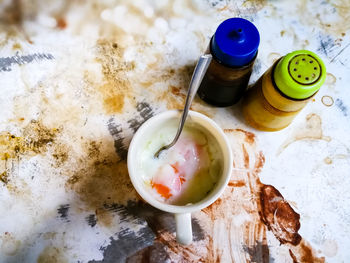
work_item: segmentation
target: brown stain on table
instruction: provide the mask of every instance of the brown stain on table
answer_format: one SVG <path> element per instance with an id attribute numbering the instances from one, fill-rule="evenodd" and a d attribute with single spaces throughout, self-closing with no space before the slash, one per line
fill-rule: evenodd
<path id="1" fill-rule="evenodd" d="M 210 206 L 202 210 L 210 219 L 211 225 L 222 224 L 226 226 L 227 237 L 221 241 L 215 241 L 223 247 L 222 241 L 229 242 L 229 247 L 243 246 L 243 252 L 237 248 L 230 252 L 223 249 L 219 254 L 215 248 L 210 248 L 214 251 L 208 260 L 210 261 L 219 257 L 220 260 L 240 261 L 257 262 L 269 262 L 269 251 L 267 243 L 266 234 L 267 228 L 260 219 L 259 210 L 259 204 L 258 200 L 260 187 L 258 177 L 258 173 L 263 166 L 265 159 L 263 155 L 260 151 L 256 151 L 255 134 L 241 129 L 226 129 L 225 132 L 229 139 L 234 158 L 234 167 L 229 186 L 221 197 L 214 203 Z M 214 239 L 222 238 L 215 233 L 215 227 L 209 231 Z M 237 220 L 244 220 L 239 223 L 240 227 L 233 227 L 232 224 Z M 245 220 L 239 218 L 246 214 Z"/>
<path id="2" fill-rule="evenodd" d="M 294 211 L 287 201 L 283 197 L 279 191 L 274 187 L 270 185 L 262 185 L 260 195 L 260 201 L 262 209 L 261 208 L 262 213 L 261 214 L 263 222 L 267 225 L 268 229 L 272 231 L 282 244 L 285 243 L 289 243 L 293 245 L 298 245 L 301 240 L 301 236 L 297 233 L 300 228 L 300 215 Z"/>
<path id="3" fill-rule="evenodd" d="M 350 10 L 350 2 L 346 0 L 327 1 L 323 4 L 328 5 L 328 10 L 334 8 L 337 15 L 335 17 L 331 22 L 325 21 L 321 14 L 307 8 L 307 0 L 300 1 L 298 10 L 300 12 L 298 16 L 301 22 L 309 27 L 313 26 L 320 29 L 329 34 L 332 34 L 336 36 L 344 36 L 344 32 L 350 29 L 350 18 L 349 14 Z"/>
<path id="4" fill-rule="evenodd" d="M 27 154 L 31 155 L 34 154 L 38 154 L 46 151 L 49 143 L 53 143 L 56 137 L 60 130 L 56 128 L 48 128 L 43 125 L 40 121 L 33 120 L 23 129 L 22 136 L 16 136 L 8 132 L 4 132 L 0 134 L 0 160 L 6 160 L 17 157 L 20 155 Z"/>
<path id="5" fill-rule="evenodd" d="M 334 101 L 332 97 L 327 95 L 326 95 L 322 97 L 321 100 L 321 101 L 323 104 L 324 105 L 328 107 L 332 106 L 334 103 Z"/>
<path id="6" fill-rule="evenodd" d="M 169 87 L 171 94 L 172 94 L 176 97 L 179 97 L 183 99 L 183 101 L 186 97 L 186 95 L 183 91 L 182 92 L 180 87 L 173 86 L 169 86 Z"/>
<path id="7" fill-rule="evenodd" d="M 13 39 L 16 38 L 24 39 L 26 41 L 30 44 L 33 44 L 32 40 L 29 38 L 28 34 L 24 29 L 23 24 L 24 18 L 26 14 L 26 10 L 25 1 L 18 0 L 14 0 L 2 6 L 3 10 L 0 10 L 0 29 L 5 33 L 5 37 L 0 41 L 0 45 L 6 44 Z"/>
<path id="8" fill-rule="evenodd" d="M 20 249 L 21 241 L 16 239 L 14 234 L 6 231 L 5 233 L 0 233 L 0 254 L 3 255 L 14 256 L 18 251 Z"/>
<path id="9" fill-rule="evenodd" d="M 248 0 L 243 2 L 241 8 L 244 9 L 245 12 L 250 13 L 250 12 L 254 14 L 264 8 L 268 2 L 267 0 Z"/>
<path id="10" fill-rule="evenodd" d="M 123 49 L 116 43 L 112 41 L 104 39 L 102 39 L 97 42 L 98 55 L 96 59 L 100 63 L 102 67 L 102 71 L 104 78 L 104 82 L 98 89 L 101 95 L 106 114 L 121 113 L 124 107 L 126 97 L 133 100 L 131 84 L 129 80 L 126 75 L 126 73 L 134 68 L 134 63 L 128 63 L 123 60 Z"/>
<path id="11" fill-rule="evenodd" d="M 164 82 L 169 83 L 175 81 L 177 85 L 170 85 L 156 97 L 156 101 L 165 102 L 168 109 L 183 109 L 186 96 L 191 77 L 192 72 L 195 66 L 191 64 L 189 65 L 185 65 L 181 67 L 177 68 L 159 68 L 157 71 L 159 72 L 159 76 L 151 76 L 153 83 Z"/>
<path id="12" fill-rule="evenodd" d="M 246 142 L 252 145 L 253 144 L 255 143 L 256 135 L 254 133 L 247 131 L 237 128 L 239 129 L 224 129 L 224 131 L 228 133 L 238 131 L 236 132 L 241 132 L 245 134 L 245 142 Z"/>
<path id="13" fill-rule="evenodd" d="M 322 122 L 322 120 L 320 116 L 314 113 L 311 113 L 306 116 L 306 122 L 298 127 L 298 128 L 294 130 L 294 132 L 281 146 L 277 154 L 279 154 L 291 144 L 297 141 L 302 140 L 323 140 L 328 142 L 331 141 L 331 137 L 323 135 Z"/>
<path id="14" fill-rule="evenodd" d="M 315 251 L 308 242 L 303 239 L 301 239 L 300 244 L 297 246 L 290 246 L 289 253 L 293 261 L 293 263 L 295 262 L 300 263 L 323 263 L 325 262 L 325 258 L 316 256 L 316 252 Z"/>
<path id="15" fill-rule="evenodd" d="M 9 182 L 8 175 L 7 171 L 5 171 L 1 173 L 0 176 L 0 181 L 4 183 L 5 184 L 7 184 Z"/>
<path id="16" fill-rule="evenodd" d="M 337 11 L 339 21 L 335 23 L 332 23 L 332 27 L 334 27 L 337 33 L 341 35 L 341 36 L 345 36 L 345 33 L 343 33 L 349 29 L 350 29 L 350 18 L 349 14 L 350 10 L 350 5 L 349 1 L 345 0 L 340 0 L 336 1 L 329 1 L 329 2 Z"/>
<path id="17" fill-rule="evenodd" d="M 325 159 L 324 157 L 324 163 L 328 165 L 332 164 L 333 162 L 333 161 L 330 157 L 326 157 Z"/>
<path id="18" fill-rule="evenodd" d="M 293 261 L 293 263 L 298 263 L 298 261 L 296 257 L 293 253 L 291 249 L 289 249 L 289 253 Z"/>
<path id="19" fill-rule="evenodd" d="M 315 251 L 310 247 L 311 246 L 304 241 L 302 242 L 301 242 L 299 247 L 300 259 L 299 261 L 301 262 L 312 263 L 321 263 L 325 262 L 325 258 L 323 257 L 316 257 L 315 255 Z"/>
<path id="20" fill-rule="evenodd" d="M 65 29 L 67 27 L 67 23 L 65 18 L 63 17 L 59 17 L 57 18 L 56 19 L 56 27 L 60 29 Z"/>
<path id="21" fill-rule="evenodd" d="M 240 180 L 236 181 L 229 181 L 228 186 L 233 187 L 242 187 L 246 185 L 246 184 L 243 180 Z"/>
<path id="22" fill-rule="evenodd" d="M 241 5 L 233 4 L 230 3 L 232 2 L 227 2 L 224 6 L 217 4 L 221 2 L 219 1 L 215 1 L 211 4 L 213 8 L 217 9 L 219 12 L 223 12 L 228 11 L 232 14 L 233 12 L 236 16 L 243 15 L 250 15 L 255 14 L 264 8 L 268 3 L 268 1 L 264 0 L 245 0 L 247 1 L 243 1 Z"/>
<path id="23" fill-rule="evenodd" d="M 300 227 L 299 216 L 275 187 L 261 183 L 259 173 L 264 166 L 265 158 L 262 152 L 256 149 L 255 136 L 248 132 L 240 129 L 229 129 L 224 131 L 231 144 L 234 160 L 234 167 L 229 186 L 218 200 L 194 216 L 196 217 L 207 234 L 206 238 L 199 242 L 193 242 L 187 250 L 183 252 L 179 248 L 185 249 L 176 243 L 174 235 L 167 232 L 158 232 L 158 240 L 163 243 L 169 256 L 173 261 L 196 262 L 222 262 L 226 261 L 269 262 L 269 250 L 266 232 L 270 230 L 286 249 L 291 249 L 291 258 L 297 262 L 313 262 L 307 260 L 313 260 L 317 262 L 322 262 L 323 258 L 317 257 L 315 252 L 312 248 L 298 233 Z"/>
<path id="24" fill-rule="evenodd" d="M 51 157 L 49 161 L 54 168 L 59 168 L 65 165 L 70 159 L 70 155 L 74 147 L 72 143 L 65 140 L 67 134 L 73 140 L 75 133 L 71 130 L 69 126 L 79 127 L 85 120 L 84 111 L 80 105 L 74 101 L 71 105 L 69 95 L 59 93 L 53 88 L 54 98 L 47 96 L 43 90 L 50 87 L 42 83 L 35 87 L 37 94 L 31 93 L 20 96 L 14 98 L 14 102 L 13 113 L 16 117 L 8 121 L 16 127 L 20 127 L 23 132 L 18 138 L 23 140 L 27 143 L 32 141 L 31 147 L 27 148 L 26 155 L 30 155 L 30 152 L 35 152 L 36 154 L 43 153 L 50 149 Z M 37 96 L 41 104 L 37 105 L 40 110 L 40 114 L 37 120 L 33 120 L 29 121 L 27 114 L 31 111 L 32 101 L 37 99 Z"/>
<path id="25" fill-rule="evenodd" d="M 14 43 L 16 44 L 13 44 L 12 49 L 15 50 L 21 50 L 22 46 L 18 43 Z"/>
<path id="26" fill-rule="evenodd" d="M 157 103 L 166 104 L 167 109 L 171 110 L 176 109 L 183 109 L 184 107 L 186 97 L 191 78 L 195 65 L 191 63 L 190 64 L 175 68 L 171 67 L 167 68 L 163 68 L 159 66 L 152 66 L 155 68 L 148 68 L 149 77 L 143 81 L 142 85 L 149 90 L 155 95 L 155 100 Z M 199 98 L 195 97 L 190 108 L 190 109 L 201 113 L 209 117 L 213 117 L 216 113 L 217 109 L 206 104 L 201 100 Z M 154 89 L 153 84 L 159 83 L 160 82 L 165 84 L 169 83 L 166 89 L 159 92 L 159 91 Z"/>
<path id="27" fill-rule="evenodd" d="M 54 159 L 53 167 L 57 168 L 62 166 L 68 161 L 69 157 L 69 149 L 66 145 L 62 144 L 55 144 L 54 148 L 54 152 L 52 155 L 52 156 Z"/>
<path id="28" fill-rule="evenodd" d="M 68 179 L 66 183 L 66 188 L 74 191 L 82 202 L 83 201 L 87 209 L 90 210 L 95 211 L 98 223 L 109 226 L 113 223 L 113 216 L 111 212 L 105 209 L 105 205 L 118 204 L 127 204 L 128 201 L 133 200 L 139 200 L 128 175 L 127 165 L 126 160 L 120 160 L 113 149 L 107 148 L 113 143 L 109 143 L 100 141 L 89 141 L 84 144 L 84 148 L 85 156 L 80 159 L 77 163 L 77 167 Z"/>
<path id="29" fill-rule="evenodd" d="M 49 165 L 56 168 L 64 164 L 67 160 L 61 151 L 65 149 L 58 139 L 62 132 L 62 128 L 53 128 L 45 125 L 40 118 L 37 120 L 33 120 L 23 126 L 21 122 L 17 123 L 20 128 L 17 136 L 8 132 L 4 132 L 0 133 L 0 178 L 9 193 L 16 198 L 26 201 L 34 200 L 32 191 L 25 180 L 19 176 L 17 176 L 20 170 L 20 166 L 32 157 L 40 155 L 42 158 L 46 158 Z M 33 173 L 31 177 L 32 180 L 37 174 Z M 51 174 L 46 177 L 50 178 Z"/>
<path id="30" fill-rule="evenodd" d="M 244 168 L 248 169 L 249 167 L 249 155 L 246 148 L 244 144 L 242 144 L 242 149 L 244 160 Z"/>
<path id="31" fill-rule="evenodd" d="M 21 0 L 12 0 L 9 5 L 5 6 L 4 11 L 1 17 L 0 22 L 10 25 L 19 25 L 22 23 L 23 19 L 22 14 L 23 10 L 22 9 Z"/>
<path id="32" fill-rule="evenodd" d="M 85 101 L 73 99 L 67 94 L 59 93 L 56 88 L 48 87 L 46 82 L 38 84 L 35 95 L 40 98 L 39 108 L 41 113 L 40 117 L 47 123 L 63 128 L 53 129 L 51 134 L 51 130 L 45 126 L 43 121 L 39 121 L 38 128 L 32 127 L 32 130 L 25 128 L 26 133 L 12 139 L 15 143 L 11 149 L 16 149 L 5 155 L 6 159 L 45 153 L 49 148 L 52 155 L 51 166 L 63 176 L 67 176 L 66 189 L 75 193 L 79 199 L 85 203 L 87 209 L 96 213 L 98 223 L 109 227 L 113 222 L 113 213 L 106 210 L 103 206 L 110 203 L 125 203 L 129 200 L 138 199 L 129 179 L 125 160 L 120 160 L 113 149 L 113 142 L 109 136 L 91 141 L 76 134 L 78 128 L 83 128 L 87 121 L 87 112 L 96 113 L 95 101 L 102 101 L 104 113 L 114 114 L 122 112 L 124 107 L 124 98 L 130 98 L 131 94 L 130 83 L 125 74 L 133 68 L 133 63 L 123 63 L 123 49 L 110 39 L 98 40 L 96 47 L 96 60 L 100 63 L 103 76 L 102 85 L 96 81 L 92 82 L 96 86 L 88 87 L 83 86 L 79 91 L 83 94 L 83 99 L 88 99 L 88 103 L 92 105 L 92 111 L 89 105 L 85 105 Z M 22 116 L 26 117 L 26 109 L 32 103 L 30 95 L 15 98 L 14 114 L 16 118 L 10 122 L 20 127 L 24 125 Z M 42 91 L 48 88 L 52 89 L 54 94 L 50 97 Z M 8 141 L 8 137 L 13 135 L 5 133 L 3 137 Z M 84 71 L 81 77 L 85 78 L 88 73 Z M 16 155 L 11 153 L 16 151 L 20 153 Z M 69 135 L 70 141 L 65 141 Z M 18 191 L 25 191 L 18 187 Z M 100 107 L 97 112 L 101 113 Z"/>
<path id="33" fill-rule="evenodd" d="M 51 128 L 47 127 L 39 120 L 32 120 L 22 129 L 20 136 L 17 136 L 8 132 L 4 132 L 0 133 L 0 170 L 1 174 L 0 179 L 3 183 L 8 184 L 10 180 L 12 173 L 11 167 L 13 162 L 17 163 L 23 158 L 29 158 L 36 155 L 45 153 L 48 149 L 54 143 L 57 136 L 60 132 L 60 129 L 56 128 Z M 7 184 L 7 186 L 11 188 L 11 186 Z"/>
<path id="34" fill-rule="evenodd" d="M 44 248 L 44 249 L 40 254 L 37 259 L 37 263 L 64 263 L 68 262 L 68 261 L 64 255 L 62 249 L 52 246 L 48 246 Z"/>
<path id="35" fill-rule="evenodd" d="M 267 58 L 270 65 L 271 63 L 271 65 L 274 64 L 280 57 L 281 59 L 282 55 L 278 53 L 273 52 L 269 54 Z M 281 31 L 281 36 L 283 36 L 285 32 L 286 31 L 283 31 L 283 35 Z"/>
<path id="36" fill-rule="evenodd" d="M 96 222 L 106 227 L 111 227 L 113 223 L 113 214 L 105 208 L 101 207 L 102 208 L 98 208 L 95 210 L 96 218 Z"/>
<path id="37" fill-rule="evenodd" d="M 205 251 L 205 249 L 200 247 L 196 246 L 196 244 L 191 244 L 187 246 L 182 245 L 178 243 L 175 239 L 175 238 L 174 234 L 167 232 L 160 232 L 157 236 L 156 240 L 166 246 L 167 250 L 172 253 L 176 255 L 181 255 L 183 262 L 209 262 L 211 261 L 206 261 L 205 254 L 204 256 L 201 252 Z"/>
<path id="38" fill-rule="evenodd" d="M 333 74 L 328 72 L 326 75 L 325 85 L 331 87 L 333 87 L 336 82 L 336 78 Z"/>

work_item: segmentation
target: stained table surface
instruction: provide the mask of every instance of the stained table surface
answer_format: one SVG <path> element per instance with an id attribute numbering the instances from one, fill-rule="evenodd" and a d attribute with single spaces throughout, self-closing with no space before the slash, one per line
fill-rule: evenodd
<path id="1" fill-rule="evenodd" d="M 350 145 L 349 92 L 350 74 L 350 3 L 344 0 L 330 1 L 202 1 L 198 0 L 186 1 L 38 1 L 5 1 L 0 1 L 0 262 L 309 262 L 348 262 L 350 257 Z M 175 243 L 175 228 L 173 216 L 153 208 L 142 201 L 133 188 L 127 173 L 126 160 L 128 146 L 134 133 L 145 120 L 165 110 L 182 108 L 190 77 L 197 59 L 205 51 L 210 38 L 221 21 L 236 16 L 251 20 L 257 27 L 261 36 L 261 44 L 250 83 L 254 83 L 278 58 L 293 50 L 306 49 L 316 52 L 324 60 L 327 70 L 326 82 L 311 102 L 304 108 L 291 125 L 282 131 L 271 133 L 259 132 L 245 125 L 240 104 L 226 108 L 214 108 L 196 98 L 191 108 L 214 119 L 224 130 L 231 144 L 234 160 L 232 177 L 222 197 L 209 207 L 194 214 L 192 220 L 194 241 L 189 247 Z"/>

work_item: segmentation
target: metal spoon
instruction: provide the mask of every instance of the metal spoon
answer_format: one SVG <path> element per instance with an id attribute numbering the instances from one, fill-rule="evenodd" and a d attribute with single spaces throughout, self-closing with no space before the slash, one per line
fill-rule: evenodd
<path id="1" fill-rule="evenodd" d="M 154 155 L 155 158 L 158 158 L 161 152 L 175 145 L 179 138 L 184 126 L 188 113 L 191 104 L 195 96 L 204 76 L 210 63 L 212 59 L 212 55 L 210 54 L 205 54 L 200 57 L 198 61 L 192 76 L 187 95 L 184 109 L 181 118 L 177 132 L 175 137 L 171 143 L 160 148 Z"/>

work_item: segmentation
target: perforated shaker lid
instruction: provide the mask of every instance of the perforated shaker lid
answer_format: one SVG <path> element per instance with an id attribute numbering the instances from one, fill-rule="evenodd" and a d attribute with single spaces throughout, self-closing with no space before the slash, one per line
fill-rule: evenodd
<path id="1" fill-rule="evenodd" d="M 236 67 L 243 66 L 248 64 L 252 61 L 255 56 L 257 52 L 260 40 L 260 36 L 258 31 L 256 27 L 249 21 L 245 19 L 239 18 L 230 18 L 221 23 L 217 29 L 213 37 L 211 44 L 211 49 L 215 57 L 221 62 L 229 66 Z"/>
<path id="2" fill-rule="evenodd" d="M 319 89 L 324 83 L 326 76 L 326 69 L 322 60 L 313 52 L 306 50 L 299 50 L 288 54 L 279 61 L 275 69 L 274 78 L 276 84 L 280 91 L 289 97 L 296 99 L 304 99 L 309 97 L 319 90 Z"/>

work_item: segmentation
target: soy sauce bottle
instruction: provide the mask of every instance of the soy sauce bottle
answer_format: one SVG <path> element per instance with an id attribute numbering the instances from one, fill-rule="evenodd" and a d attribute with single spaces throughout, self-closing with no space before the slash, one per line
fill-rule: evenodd
<path id="1" fill-rule="evenodd" d="M 295 117 L 315 95 L 323 84 L 326 77 L 326 69 L 322 60 L 313 52 L 306 50 L 299 50 L 290 53 L 276 61 L 248 91 L 244 97 L 242 105 L 244 118 L 249 125 L 259 130 L 268 131 L 277 131 L 286 127 L 292 122 Z"/>
<path id="2" fill-rule="evenodd" d="M 213 58 L 198 90 L 198 94 L 201 99 L 210 104 L 219 107 L 223 107 L 230 106 L 238 102 L 246 90 L 255 60 L 257 55 L 260 38 L 257 28 L 250 21 L 240 18 L 230 18 L 221 23 L 211 39 L 207 52 L 212 54 Z"/>

